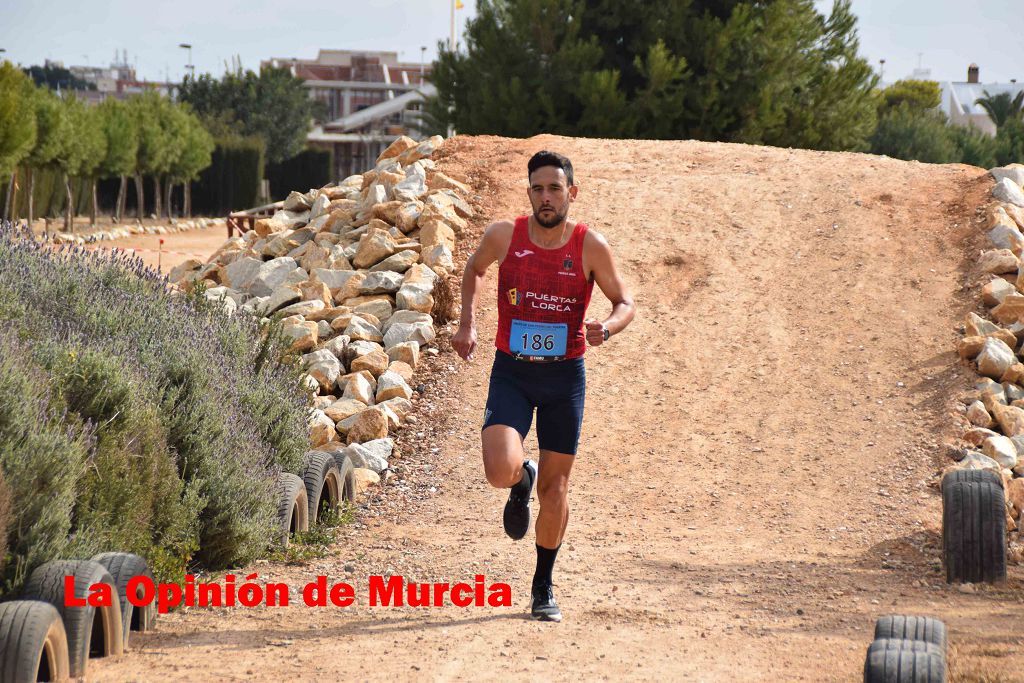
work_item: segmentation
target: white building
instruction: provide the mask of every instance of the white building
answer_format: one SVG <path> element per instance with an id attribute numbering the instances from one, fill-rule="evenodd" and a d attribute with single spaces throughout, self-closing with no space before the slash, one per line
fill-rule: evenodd
<path id="1" fill-rule="evenodd" d="M 996 125 L 990 118 L 984 108 L 977 104 L 977 100 L 988 95 L 993 96 L 1003 93 L 1009 94 L 1012 99 L 1024 89 L 1024 84 L 1020 84 L 1013 80 L 1009 83 L 981 83 L 979 66 L 972 63 L 968 69 L 968 79 L 964 82 L 940 82 L 942 94 L 940 107 L 953 124 L 974 127 L 990 136 L 996 135 Z"/>
<path id="2" fill-rule="evenodd" d="M 288 68 L 293 75 L 302 79 L 311 97 L 325 104 L 326 118 L 315 126 L 306 139 L 312 146 L 334 149 L 335 176 L 339 179 L 373 166 L 373 161 L 389 144 L 403 134 L 418 138 L 424 135 L 421 108 L 423 100 L 436 92 L 434 86 L 426 81 L 430 71 L 430 64 L 400 62 L 396 52 L 333 50 L 321 50 L 315 60 L 289 58 L 274 58 L 261 63 L 278 68 Z"/>

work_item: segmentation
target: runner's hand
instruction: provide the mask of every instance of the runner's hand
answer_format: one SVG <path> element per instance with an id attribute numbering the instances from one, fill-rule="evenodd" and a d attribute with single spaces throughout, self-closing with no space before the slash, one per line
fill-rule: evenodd
<path id="1" fill-rule="evenodd" d="M 471 360 L 477 344 L 477 336 L 475 328 L 461 325 L 451 340 L 451 345 L 458 355 L 465 360 Z"/>
<path id="2" fill-rule="evenodd" d="M 591 346 L 599 346 L 604 343 L 604 324 L 598 321 L 589 319 L 585 321 L 587 343 L 588 342 Z"/>

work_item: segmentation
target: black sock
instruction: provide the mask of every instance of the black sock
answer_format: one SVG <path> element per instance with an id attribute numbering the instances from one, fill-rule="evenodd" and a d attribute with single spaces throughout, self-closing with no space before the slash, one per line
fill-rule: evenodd
<path id="1" fill-rule="evenodd" d="M 537 560 L 535 573 L 533 579 L 532 585 L 535 589 L 540 586 L 549 586 L 552 582 L 552 572 L 556 557 L 561 544 L 557 547 L 553 549 L 545 548 L 538 544 L 536 545 L 537 555 Z"/>
<path id="2" fill-rule="evenodd" d="M 532 479 L 529 471 L 525 466 L 525 461 L 522 470 L 522 476 L 520 480 L 510 488 L 516 493 L 522 495 L 527 494 L 532 488 Z"/>

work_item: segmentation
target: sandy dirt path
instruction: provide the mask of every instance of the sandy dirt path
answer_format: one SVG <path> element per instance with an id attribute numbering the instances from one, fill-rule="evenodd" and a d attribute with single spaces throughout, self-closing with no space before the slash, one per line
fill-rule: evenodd
<path id="1" fill-rule="evenodd" d="M 992 182 L 978 168 L 910 163 L 871 156 L 704 143 L 581 140 L 545 136 L 528 140 L 458 138 L 445 146 L 439 166 L 471 179 L 483 209 L 464 247 L 471 248 L 487 221 L 526 212 L 525 160 L 536 150 L 551 147 L 572 157 L 581 189 L 573 214 L 607 236 L 640 308 L 635 324 L 607 346 L 588 352 L 588 397 L 580 454 L 570 486 L 570 525 L 555 571 L 556 593 L 567 619 L 558 626 L 525 619 L 534 559 L 532 536 L 516 544 L 501 534 L 500 512 L 506 495 L 485 485 L 477 446 L 495 325 L 495 272 L 489 279 L 480 330 L 483 348 L 474 362 L 464 365 L 441 340 L 442 353 L 431 362 L 418 425 L 404 430 L 391 484 L 373 495 L 330 556 L 299 567 L 258 562 L 259 578 L 300 586 L 320 573 L 355 585 L 358 600 L 351 608 L 187 609 L 160 619 L 156 633 L 133 637 L 130 653 L 92 668 L 95 680 L 625 680 L 788 681 L 859 680 L 875 617 L 893 612 L 938 615 L 950 626 L 954 680 L 1023 680 L 1024 575 L 1014 566 L 1006 585 L 965 592 L 945 586 L 939 562 L 940 500 L 935 486 L 949 423 L 949 398 L 972 381 L 953 351 L 957 324 L 979 302 L 966 285 L 971 256 L 982 244 L 975 214 Z M 367 606 L 367 576 L 394 573 L 416 581 L 469 581 L 478 573 L 512 585 L 515 608 L 385 608 Z M 591 311 L 603 316 L 609 304 L 597 293 Z"/>
<path id="2" fill-rule="evenodd" d="M 166 274 L 177 265 L 189 259 L 198 259 L 204 262 L 227 238 L 225 226 L 217 226 L 164 235 L 139 235 L 113 240 L 104 240 L 86 246 L 90 249 L 121 249 L 141 258 L 145 264 Z M 164 239 L 164 244 L 160 245 L 160 239 Z"/>

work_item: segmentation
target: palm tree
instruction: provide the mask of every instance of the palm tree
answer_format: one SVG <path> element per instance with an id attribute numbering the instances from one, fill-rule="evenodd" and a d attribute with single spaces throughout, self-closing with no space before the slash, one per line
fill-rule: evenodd
<path id="1" fill-rule="evenodd" d="M 1008 120 L 1021 119 L 1024 112 L 1024 90 L 1020 91 L 1013 100 L 1008 92 L 993 96 L 985 89 L 983 98 L 979 98 L 974 102 L 984 109 L 995 124 L 997 128 L 1001 128 Z"/>

